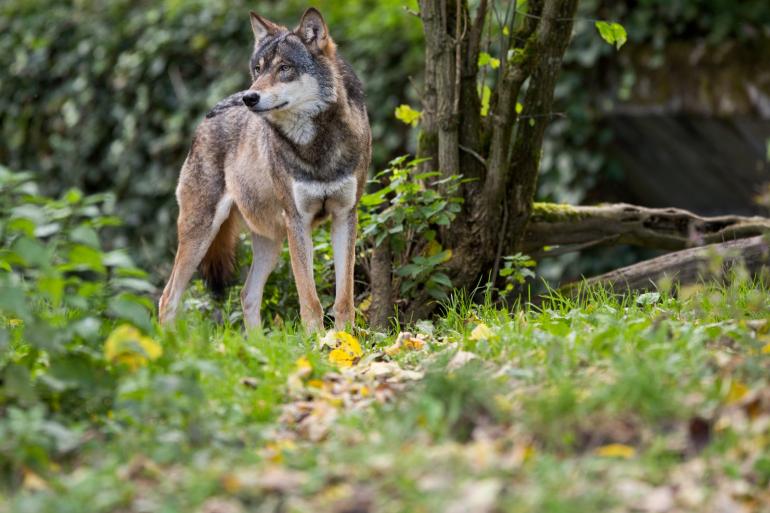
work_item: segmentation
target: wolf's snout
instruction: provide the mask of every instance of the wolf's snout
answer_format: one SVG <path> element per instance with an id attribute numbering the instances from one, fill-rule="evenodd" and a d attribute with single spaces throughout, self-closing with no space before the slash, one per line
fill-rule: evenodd
<path id="1" fill-rule="evenodd" d="M 260 99 L 260 95 L 256 92 L 250 91 L 243 96 L 242 100 L 245 105 L 249 108 L 253 108 L 259 103 Z"/>

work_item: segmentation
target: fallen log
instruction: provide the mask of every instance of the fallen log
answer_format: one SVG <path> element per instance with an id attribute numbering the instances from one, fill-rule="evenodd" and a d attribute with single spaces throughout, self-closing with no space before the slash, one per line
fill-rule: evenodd
<path id="1" fill-rule="evenodd" d="M 654 290 L 664 279 L 683 286 L 709 279 L 723 279 L 729 275 L 729 271 L 741 265 L 753 276 L 770 271 L 770 245 L 766 236 L 757 236 L 748 238 L 687 249 L 671 253 L 622 268 L 579 282 L 566 285 L 561 290 L 572 296 L 586 285 L 590 286 L 601 285 L 607 286 L 617 293 L 636 292 Z"/>
<path id="2" fill-rule="evenodd" d="M 770 219 L 759 217 L 725 216 L 703 217 L 682 209 L 670 208 L 649 208 L 626 204 L 613 204 L 594 206 L 577 206 L 543 203 L 535 203 L 520 251 L 535 257 L 554 256 L 595 246 L 625 244 L 672 251 L 756 236 L 770 231 Z"/>

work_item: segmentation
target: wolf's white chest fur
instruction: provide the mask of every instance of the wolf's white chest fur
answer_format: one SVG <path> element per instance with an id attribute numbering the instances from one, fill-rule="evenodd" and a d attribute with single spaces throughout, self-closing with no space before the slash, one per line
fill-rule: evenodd
<path id="1" fill-rule="evenodd" d="M 357 182 L 355 175 L 349 175 L 336 180 L 327 182 L 317 181 L 292 181 L 292 189 L 295 205 L 299 213 L 308 217 L 312 217 L 319 213 L 322 209 L 331 214 L 338 212 L 347 211 L 354 207 L 356 202 Z"/>

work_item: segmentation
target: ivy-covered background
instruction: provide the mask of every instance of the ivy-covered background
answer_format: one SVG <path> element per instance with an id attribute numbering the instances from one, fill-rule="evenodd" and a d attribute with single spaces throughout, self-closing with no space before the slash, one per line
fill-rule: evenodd
<path id="1" fill-rule="evenodd" d="M 155 2 L 119 0 L 107 2 L 84 0 L 66 3 L 37 0 L 6 0 L 0 8 L 0 162 L 11 169 L 31 171 L 48 194 L 57 194 L 73 185 L 88 193 L 110 190 L 116 195 L 116 215 L 124 221 L 108 240 L 117 247 L 129 246 L 138 264 L 150 270 L 156 284 L 168 273 L 175 239 L 174 183 L 196 124 L 217 100 L 248 85 L 247 60 L 252 44 L 247 12 L 251 10 L 292 26 L 306 5 L 295 0 L 250 2 L 235 0 L 215 3 L 189 0 Z M 743 167 L 749 168 L 744 190 L 723 208 L 735 210 L 735 203 L 751 205 L 751 191 L 767 171 L 765 139 L 770 138 L 770 79 L 760 60 L 745 61 L 744 54 L 770 56 L 770 4 L 764 0 L 701 0 L 695 1 L 645 0 L 621 3 L 597 0 L 581 1 L 575 33 L 556 92 L 557 100 L 552 122 L 541 163 L 540 199 L 570 202 L 621 200 L 654 205 L 657 192 L 638 180 L 662 165 L 651 161 L 642 171 L 633 166 L 645 152 L 643 134 L 658 133 L 661 125 L 638 123 L 649 113 L 695 125 L 672 133 L 672 155 L 678 146 L 690 149 L 672 165 L 693 171 L 686 176 L 725 192 L 713 175 L 740 174 Z M 418 108 L 424 42 L 414 0 L 359 1 L 318 3 L 340 48 L 365 82 L 374 138 L 373 174 L 385 168 L 389 160 L 415 148 L 416 130 L 394 118 L 395 108 L 404 103 Z M 718 130 L 741 131 L 731 120 L 748 118 L 752 124 L 751 138 L 726 151 L 734 156 L 732 170 L 720 165 L 703 171 L 700 160 L 687 161 L 693 141 L 713 147 L 708 133 L 697 133 L 704 116 L 719 119 Z M 634 253 L 618 249 L 546 263 L 545 275 L 555 279 L 593 272 L 633 260 Z M 595 19 L 621 21 L 628 31 L 628 41 L 619 53 L 596 36 Z M 688 84 L 674 71 L 684 65 L 699 67 L 700 82 Z M 696 195 L 681 191 L 679 198 L 659 198 L 661 204 L 698 208 L 679 204 Z"/>

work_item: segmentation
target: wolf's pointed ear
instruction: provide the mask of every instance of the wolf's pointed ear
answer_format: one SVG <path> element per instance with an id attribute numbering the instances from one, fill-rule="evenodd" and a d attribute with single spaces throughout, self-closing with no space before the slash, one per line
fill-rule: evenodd
<path id="1" fill-rule="evenodd" d="M 258 43 L 265 37 L 277 31 L 279 27 L 274 23 L 259 15 L 252 11 L 250 11 L 250 16 L 251 26 L 255 37 L 255 41 Z"/>
<path id="2" fill-rule="evenodd" d="M 308 45 L 314 45 L 321 51 L 325 51 L 330 40 L 328 32 L 327 26 L 320 12 L 315 7 L 310 7 L 304 13 L 297 28 L 293 31 Z"/>

